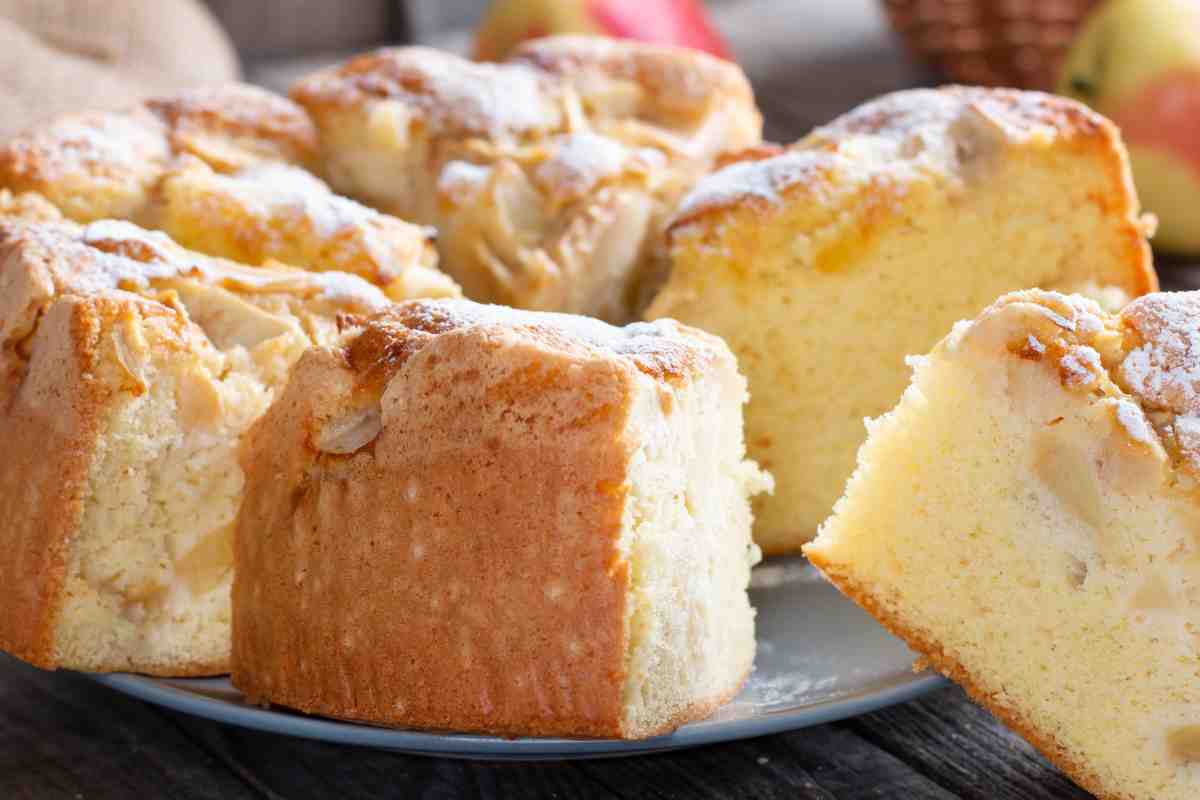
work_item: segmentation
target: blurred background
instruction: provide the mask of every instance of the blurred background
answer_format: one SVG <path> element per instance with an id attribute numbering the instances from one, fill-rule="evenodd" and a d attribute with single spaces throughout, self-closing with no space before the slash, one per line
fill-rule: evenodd
<path id="1" fill-rule="evenodd" d="M 283 92 L 299 76 L 352 53 L 384 44 L 419 42 L 470 54 L 475 33 L 488 12 L 506 28 L 547 31 L 584 24 L 583 16 L 599 8 L 621 34 L 678 41 L 697 25 L 713 29 L 751 78 L 766 105 L 769 138 L 790 140 L 863 100 L 892 89 L 934 81 L 934 74 L 906 58 L 900 40 L 891 34 L 883 5 L 875 0 L 585 0 L 516 0 L 490 3 L 485 0 L 0 0 L 0 134 L 12 132 L 42 118 L 73 109 L 124 106 L 139 95 L 224 79 L 235 75 Z"/>
<path id="2" fill-rule="evenodd" d="M 786 144 L 867 99 L 895 90 L 950 81 L 1057 91 L 1085 102 L 1115 121 L 1123 131 L 1143 204 L 1160 218 L 1155 249 L 1200 256 L 1200 41 L 1200 0 L 491 0 L 0 0 L 0 136 L 64 111 L 123 106 L 146 94 L 240 78 L 283 92 L 300 76 L 357 52 L 384 44 L 421 43 L 498 61 L 524 36 L 582 30 L 694 46 L 736 60 L 750 77 L 766 121 L 765 137 Z"/>
<path id="3" fill-rule="evenodd" d="M 768 100 L 766 137 L 781 141 L 793 139 L 865 99 L 893 89 L 935 81 L 934 72 L 907 58 L 901 41 L 892 35 L 883 5 L 877 0 L 711 0 L 701 4 L 733 57 L 749 75 L 760 97 Z M 470 54 L 474 34 L 490 4 L 484 0 L 344 0 L 334 3 L 319 0 L 207 0 L 209 7 L 228 30 L 242 58 L 248 79 L 275 88 L 286 88 L 295 77 L 335 56 L 386 42 L 402 41 L 421 42 Z M 518 15 L 530 6 L 553 7 L 558 14 L 571 3 L 558 0 L 528 3 L 517 2 L 498 12 Z M 654 28 L 650 3 L 641 3 L 647 27 Z M 618 5 L 635 6 L 626 0 Z"/>

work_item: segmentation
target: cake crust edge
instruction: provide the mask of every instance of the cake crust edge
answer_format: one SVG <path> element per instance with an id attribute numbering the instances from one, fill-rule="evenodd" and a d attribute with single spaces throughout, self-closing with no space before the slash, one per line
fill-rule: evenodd
<path id="1" fill-rule="evenodd" d="M 996 699 L 997 692 L 988 689 L 960 662 L 949 656 L 933 639 L 907 623 L 901 615 L 893 611 L 861 583 L 850 577 L 841 564 L 824 558 L 817 552 L 806 547 L 803 554 L 844 595 L 866 611 L 890 633 L 901 639 L 921 656 L 914 664 L 914 671 L 919 671 L 923 661 L 962 688 L 971 700 L 988 711 L 1007 727 L 1034 747 L 1038 752 L 1080 786 L 1095 795 L 1098 800 L 1133 800 L 1128 794 L 1110 790 L 1097 774 L 1052 735 L 1045 734 L 1017 709 Z"/>

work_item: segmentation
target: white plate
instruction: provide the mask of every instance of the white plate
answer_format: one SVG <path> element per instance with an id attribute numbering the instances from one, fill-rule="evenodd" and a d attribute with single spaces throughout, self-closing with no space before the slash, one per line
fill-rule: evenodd
<path id="1" fill-rule="evenodd" d="M 580 758 L 646 753 L 740 739 L 832 721 L 903 702 L 945 684 L 940 675 L 912 672 L 913 654 L 819 576 L 804 560 L 798 558 L 774 560 L 754 570 L 751 595 L 758 612 L 758 651 L 755 671 L 739 696 L 708 719 L 685 726 L 670 735 L 640 741 L 533 738 L 507 739 L 487 736 L 395 730 L 312 717 L 280 709 L 265 709 L 247 705 L 227 679 L 159 679 L 130 675 L 94 675 L 100 683 L 152 703 L 223 722 L 276 733 L 418 754 L 468 758 L 511 759 Z"/>

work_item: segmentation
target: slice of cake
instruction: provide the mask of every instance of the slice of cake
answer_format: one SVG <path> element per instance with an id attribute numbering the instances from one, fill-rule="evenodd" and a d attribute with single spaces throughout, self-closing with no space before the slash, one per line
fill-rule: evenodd
<path id="1" fill-rule="evenodd" d="M 430 230 L 380 213 L 333 193 L 325 183 L 304 169 L 315 162 L 315 132 L 305 112 L 290 101 L 250 87 L 228 86 L 151 100 L 128 111 L 72 115 L 49 121 L 0 146 L 0 186 L 21 194 L 40 193 L 70 218 L 80 222 L 117 217 L 163 232 L 192 250 L 255 265 L 282 263 L 316 271 L 336 270 L 357 274 L 381 287 L 393 299 L 460 295 L 457 285 L 436 268 L 436 255 Z"/>
<path id="2" fill-rule="evenodd" d="M 393 306 L 350 331 L 338 345 L 312 349 L 302 357 L 281 397 L 251 430 L 242 449 L 247 494 L 236 527 L 233 681 L 253 702 L 274 702 L 303 711 L 387 725 L 526 735 L 646 737 L 705 716 L 736 693 L 753 665 L 754 615 L 745 590 L 759 550 L 751 542 L 749 496 L 769 486 L 769 479 L 744 457 L 741 410 L 747 391 L 731 354 L 719 339 L 668 321 L 617 328 L 590 319 L 450 301 L 416 301 Z"/>
<path id="3" fill-rule="evenodd" d="M 163 173 L 180 154 L 194 155 L 220 171 L 231 172 L 265 162 L 280 162 L 312 167 L 318 150 L 315 129 L 304 111 L 289 100 L 250 86 L 231 85 L 187 91 L 147 101 L 141 105 L 121 112 L 90 112 L 63 116 L 36 127 L 0 144 L 0 185 L 15 192 L 36 192 L 45 196 L 70 218 L 82 222 L 114 218 L 147 224 L 147 207 Z"/>
<path id="4" fill-rule="evenodd" d="M 927 357 L 913 359 L 914 379 L 896 409 L 874 421 L 845 495 L 805 553 L 835 584 L 1099 797 L 1135 800 L 1189 800 L 1200 795 L 1200 545 L 1200 502 L 1200 293 L 1149 294 L 1112 316 L 1084 298 L 1029 290 L 1001 298 L 973 322 L 959 324 Z"/>
<path id="5" fill-rule="evenodd" d="M 755 538 L 768 554 L 795 551 L 813 535 L 844 487 L 865 434 L 861 421 L 894 405 L 906 383 L 905 354 L 926 352 L 956 320 L 974 315 L 1004 292 L 1035 287 L 1088 291 L 1114 306 L 1157 287 L 1123 145 L 1111 123 L 1072 101 L 1038 93 L 952 87 L 896 93 L 868 103 L 775 156 L 768 149 L 710 175 L 684 200 L 671 230 L 672 275 L 647 316 L 670 316 L 725 337 L 749 379 L 751 396 L 746 423 L 750 453 L 777 477 L 777 491 L 757 502 Z"/>
<path id="6" fill-rule="evenodd" d="M 324 170 L 335 188 L 382 210 L 438 228 L 442 266 L 473 299 L 529 308 L 577 312 L 621 322 L 631 317 L 664 258 L 661 233 L 677 201 L 723 149 L 751 146 L 759 141 L 761 124 L 747 80 L 736 66 L 701 53 L 663 46 L 566 36 L 535 42 L 504 64 L 479 64 L 423 47 L 391 48 L 363 55 L 301 81 L 291 95 L 311 113 L 320 132 Z"/>
<path id="7" fill-rule="evenodd" d="M 302 351 L 337 337 L 338 314 L 363 314 L 387 305 L 383 293 L 352 275 L 240 266 L 187 252 L 160 233 L 150 233 L 125 222 L 107 221 L 87 225 L 50 221 L 49 203 L 25 203 L 26 218 L 0 220 L 0 436 L 5 452 L 0 471 L 0 648 L 42 667 L 180 675 L 216 674 L 229 670 L 232 526 L 241 498 L 244 477 L 235 456 L 241 433 L 263 412 Z"/>
<path id="8" fill-rule="evenodd" d="M 198 251 L 251 264 L 283 263 L 315 271 L 335 270 L 355 274 L 375 284 L 394 300 L 460 296 L 458 284 L 436 268 L 437 258 L 431 230 L 373 210 L 332 192 L 324 182 L 302 169 L 282 163 L 261 164 L 230 174 L 220 174 L 193 158 L 166 173 L 160 185 L 161 205 L 155 209 L 154 224 L 181 244 Z"/>

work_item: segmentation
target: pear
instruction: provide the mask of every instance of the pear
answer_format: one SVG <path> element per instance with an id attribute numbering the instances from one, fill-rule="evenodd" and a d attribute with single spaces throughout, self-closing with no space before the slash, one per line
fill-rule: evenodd
<path id="1" fill-rule="evenodd" d="M 1113 120 L 1120 127 L 1130 155 L 1135 181 L 1143 206 L 1159 218 L 1156 247 L 1187 254 L 1200 254 L 1200 0 L 1106 0 L 1089 15 L 1064 62 L 1056 91 L 1083 101 Z"/>

